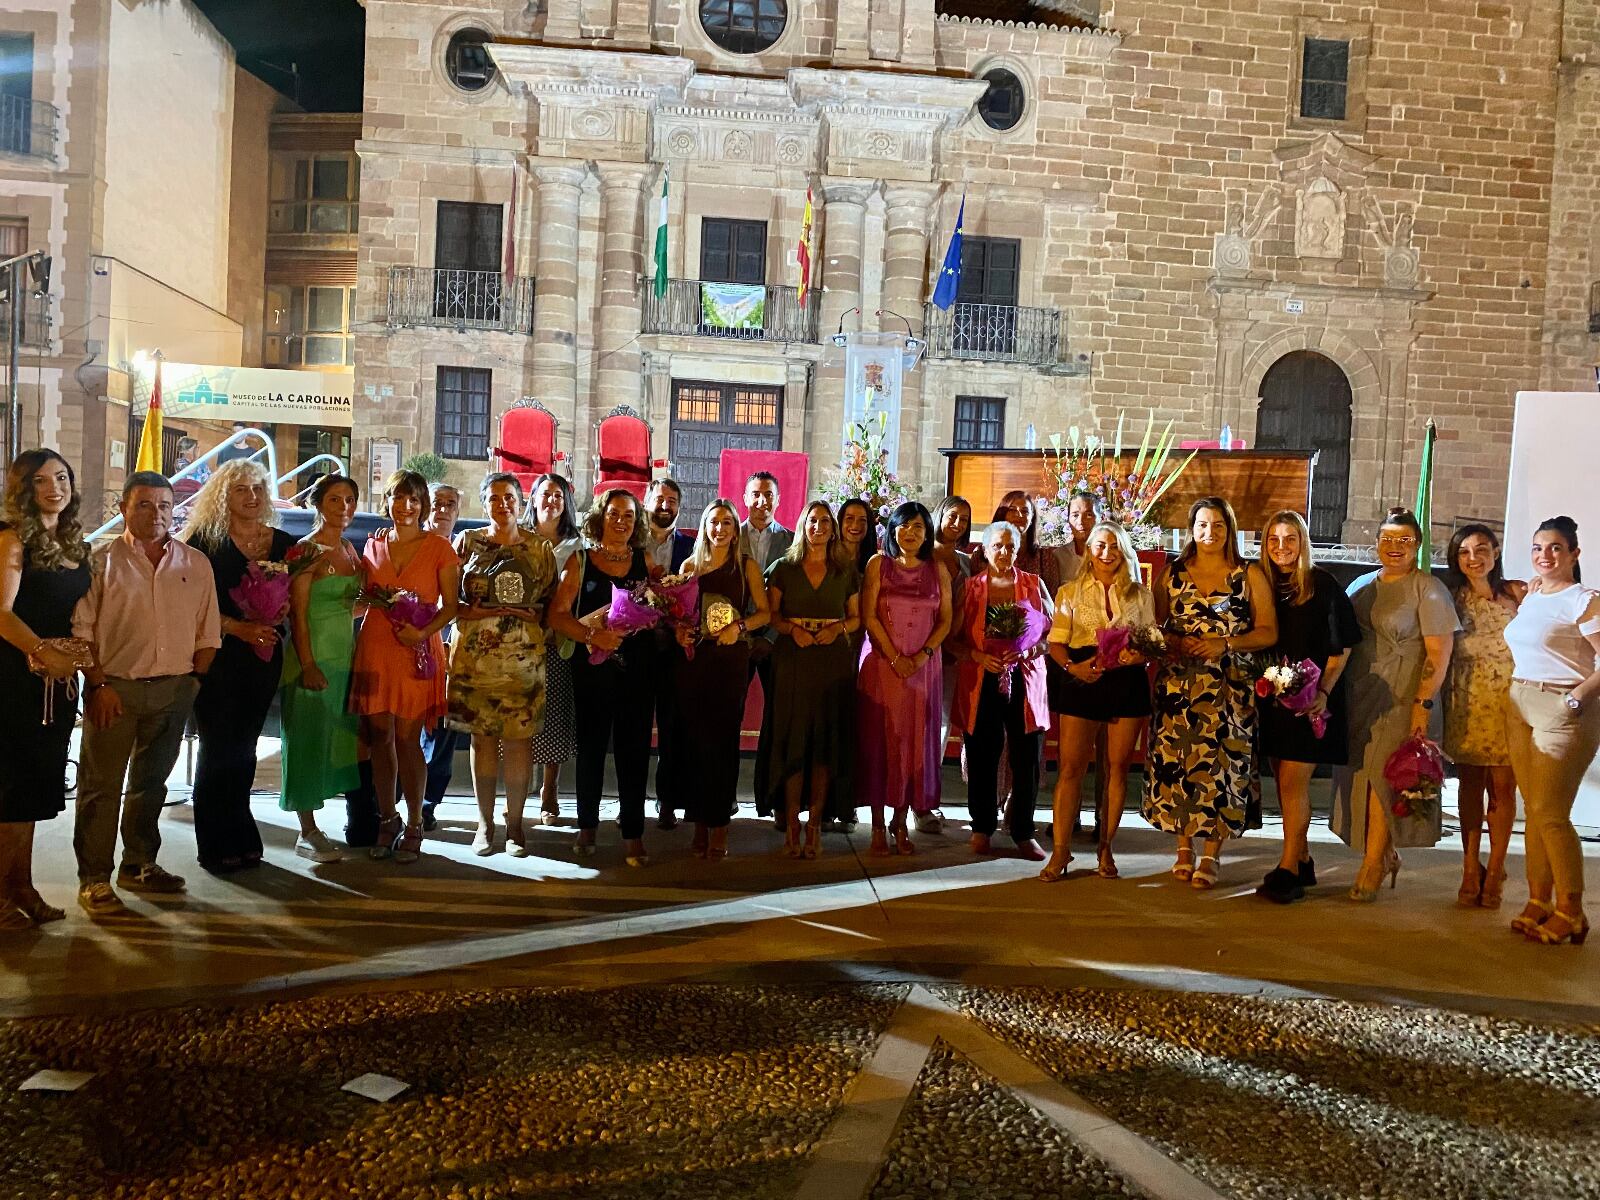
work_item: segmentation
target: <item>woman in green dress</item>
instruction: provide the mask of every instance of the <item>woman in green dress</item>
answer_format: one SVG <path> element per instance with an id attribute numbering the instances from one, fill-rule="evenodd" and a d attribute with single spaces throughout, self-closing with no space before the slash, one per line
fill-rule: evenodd
<path id="1" fill-rule="evenodd" d="M 766 580 L 773 627 L 778 635 L 772 655 L 774 686 L 769 696 L 756 765 L 757 794 L 786 815 L 786 855 L 815 859 L 820 851 L 820 824 L 833 779 L 849 777 L 855 733 L 856 665 L 851 637 L 860 627 L 858 578 L 854 564 L 848 560 L 832 513 L 825 503 L 813 500 L 803 512 L 799 535 L 788 552 L 768 569 Z M 810 811 L 802 848 L 799 815 L 802 810 Z"/>
<path id="2" fill-rule="evenodd" d="M 519 481 L 510 473 L 492 473 L 484 479 L 479 494 L 491 525 L 459 535 L 455 548 L 462 561 L 462 600 L 452 645 L 448 686 L 449 722 L 471 732 L 474 788 L 481 818 L 471 849 L 482 857 L 495 852 L 494 814 L 500 762 L 505 764 L 507 851 L 515 858 L 528 854 L 523 818 L 531 780 L 531 740 L 542 726 L 545 703 L 545 633 L 540 618 L 557 576 L 552 544 L 537 532 L 520 527 L 524 499 Z"/>
<path id="3" fill-rule="evenodd" d="M 301 825 L 295 853 L 319 863 L 338 862 L 343 855 L 317 825 L 315 815 L 327 799 L 359 787 L 357 747 L 359 718 L 347 709 L 355 641 L 354 604 L 362 579 L 359 558 L 343 534 L 357 510 L 358 486 L 352 478 L 330 473 L 321 478 L 310 493 L 317 518 L 314 530 L 289 553 L 291 558 L 304 553 L 317 554 L 319 562 L 296 575 L 291 586 L 292 640 L 285 654 L 282 706 L 283 723 L 281 809 L 297 813 Z"/>

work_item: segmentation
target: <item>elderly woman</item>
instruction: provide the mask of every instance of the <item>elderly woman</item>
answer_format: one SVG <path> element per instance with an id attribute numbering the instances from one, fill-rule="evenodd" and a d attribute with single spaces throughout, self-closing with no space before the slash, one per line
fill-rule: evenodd
<path id="1" fill-rule="evenodd" d="M 572 669 L 569 659 L 562 654 L 556 638 L 547 636 L 545 654 L 545 718 L 530 744 L 531 761 L 542 766 L 541 811 L 533 823 L 554 823 L 560 816 L 558 791 L 560 767 L 577 751 Z M 560 474 L 545 474 L 534 479 L 524 523 L 551 544 L 558 579 L 572 557 L 584 549 L 577 522 L 578 515 L 571 484 Z"/>
<path id="2" fill-rule="evenodd" d="M 1506 876 L 1505 863 L 1516 816 L 1516 787 L 1503 713 L 1512 680 L 1512 656 L 1503 634 L 1528 590 L 1523 582 L 1503 578 L 1499 539 L 1486 525 L 1469 523 L 1455 532 L 1447 550 L 1446 586 L 1451 590 L 1461 628 L 1456 636 L 1444 692 L 1444 752 L 1459 772 L 1458 805 L 1464 861 L 1457 903 L 1465 907 L 1500 908 Z M 1490 843 L 1487 867 L 1479 860 L 1480 848 L 1486 816 Z"/>
<path id="3" fill-rule="evenodd" d="M 0 508 L 0 712 L 0 727 L 10 731 L 0 761 L 0 930 L 24 929 L 63 918 L 64 910 L 46 903 L 32 883 L 32 857 L 36 822 L 56 817 L 65 807 L 65 775 L 76 708 L 75 680 L 78 666 L 73 654 L 54 641 L 70 638 L 72 610 L 90 587 L 89 551 L 79 517 L 80 500 L 72 467 L 53 450 L 37 449 L 19 454 L 10 467 Z"/>
<path id="4" fill-rule="evenodd" d="M 861 627 L 859 585 L 854 565 L 848 559 L 833 516 L 825 502 L 812 501 L 803 512 L 798 536 L 784 556 L 769 567 L 766 581 L 772 624 L 778 635 L 772 657 L 774 686 L 768 700 L 756 767 L 757 794 L 785 817 L 785 855 L 815 859 L 820 852 L 820 823 L 833 781 L 849 778 L 854 754 L 856 662 L 850 638 Z M 802 845 L 800 812 L 810 813 Z"/>
<path id="5" fill-rule="evenodd" d="M 295 576 L 291 590 L 291 640 L 285 655 L 281 709 L 283 732 L 280 808 L 296 814 L 300 827 L 295 853 L 318 863 L 339 862 L 342 853 L 318 827 L 316 815 L 327 799 L 361 786 L 358 758 L 359 719 L 347 709 L 355 646 L 354 606 L 362 581 L 361 560 L 344 534 L 358 509 L 359 489 L 355 480 L 337 473 L 321 476 L 308 496 L 316 516 L 313 529 L 290 554 L 312 554 L 315 563 Z"/>
<path id="6" fill-rule="evenodd" d="M 1454 635 L 1460 626 L 1446 585 L 1417 565 L 1421 528 L 1411 512 L 1392 508 L 1380 527 L 1376 548 L 1382 569 L 1355 580 L 1347 590 L 1363 635 L 1345 669 L 1351 731 L 1349 765 L 1335 770 L 1331 830 L 1349 845 L 1365 856 L 1349 898 L 1358 902 L 1374 902 L 1385 874 L 1393 888 L 1401 863 L 1396 847 L 1436 845 L 1443 828 L 1439 804 L 1414 807 L 1405 817 L 1393 812 L 1394 797 L 1383 773 L 1389 758 L 1410 736 L 1427 733 L 1437 696 L 1447 675 Z"/>
<path id="7" fill-rule="evenodd" d="M 256 747 L 283 671 L 282 624 L 288 614 L 245 613 L 232 593 L 257 564 L 281 563 L 296 539 L 275 527 L 272 481 L 264 467 L 250 460 L 234 460 L 218 468 L 195 496 L 182 538 L 208 558 L 214 576 L 224 641 L 200 687 L 193 712 L 200 743 L 193 792 L 194 831 L 200 866 L 211 873 L 224 873 L 261 862 L 262 840 L 250 810 L 250 793 L 257 765 Z"/>
<path id="8" fill-rule="evenodd" d="M 1074 580 L 1063 585 L 1056 596 L 1048 649 L 1064 680 L 1051 708 L 1058 713 L 1057 737 L 1060 768 L 1054 796 L 1054 851 L 1040 878 L 1050 882 L 1061 878 L 1071 860 L 1071 839 L 1078 815 L 1082 782 L 1101 736 L 1105 735 L 1107 751 L 1105 818 L 1099 827 L 1097 875 L 1110 879 L 1118 877 L 1112 846 L 1126 802 L 1127 772 L 1151 706 L 1149 683 L 1142 656 L 1129 649 L 1121 650 L 1115 666 L 1104 669 L 1097 662 L 1100 632 L 1112 626 L 1135 630 L 1155 625 L 1154 603 L 1150 590 L 1141 582 L 1137 557 L 1126 530 L 1116 523 L 1095 523 L 1085 542 L 1085 562 Z"/>
<path id="9" fill-rule="evenodd" d="M 471 761 L 480 822 L 471 847 L 480 857 L 494 853 L 494 813 L 500 764 L 504 762 L 506 793 L 505 825 L 507 849 L 514 858 L 528 854 L 523 818 L 531 777 L 530 741 L 542 723 L 544 708 L 545 633 L 539 618 L 557 579 L 554 555 L 549 541 L 519 525 L 524 499 L 519 481 L 510 473 L 490 473 L 480 486 L 480 498 L 489 521 L 489 528 L 461 533 L 454 549 L 462 561 L 462 597 L 451 654 L 448 688 L 449 721 L 472 734 Z"/>
<path id="10" fill-rule="evenodd" d="M 366 587 L 413 594 L 423 606 L 438 606 L 432 618 L 419 629 L 408 624 L 398 628 L 381 606 L 368 607 L 356 640 L 350 708 L 365 718 L 376 794 L 381 817 L 377 843 L 369 852 L 374 859 L 393 857 L 398 864 L 416 862 L 421 850 L 426 769 L 420 738 L 422 727 L 438 720 L 446 711 L 444 648 L 440 632 L 455 616 L 459 591 L 459 559 L 446 539 L 421 527 L 421 519 L 430 499 L 426 481 L 414 471 L 399 470 L 385 482 L 383 502 L 393 527 L 370 536 L 363 552 Z M 397 811 L 401 794 L 408 808 L 404 822 Z"/>
<path id="11" fill-rule="evenodd" d="M 1042 862 L 1046 856 L 1035 840 L 1034 812 L 1037 796 L 1040 750 L 1049 718 L 1043 658 L 1046 646 L 1043 634 L 1052 614 L 1050 599 L 1039 576 L 1017 567 L 1018 548 L 1023 539 L 1022 530 L 1008 521 L 991 523 L 984 538 L 984 569 L 969 580 L 964 593 L 962 622 L 956 634 L 960 658 L 951 725 L 963 732 L 969 777 L 969 805 L 974 853 L 987 854 L 998 824 L 1000 760 L 1003 746 L 1010 759 L 1013 796 L 1007 811 L 1008 828 L 1021 858 Z M 1032 609 L 1040 632 L 1036 640 L 1000 651 L 992 642 L 1001 613 L 1011 608 Z"/>
<path id="12" fill-rule="evenodd" d="M 1259 779 L 1255 765 L 1256 703 L 1250 654 L 1275 644 L 1278 630 L 1270 585 L 1262 568 L 1241 559 L 1233 508 L 1219 496 L 1197 500 L 1188 511 L 1189 538 L 1177 561 L 1165 569 L 1153 589 L 1157 619 L 1164 623 L 1171 656 L 1157 670 L 1143 817 L 1158 829 L 1177 836 L 1178 847 L 1172 875 L 1200 890 L 1215 887 L 1223 841 L 1244 834 L 1250 809 L 1259 803 Z M 1202 838 L 1205 850 L 1195 859 L 1193 839 Z"/>
<path id="13" fill-rule="evenodd" d="M 646 534 L 640 502 L 631 492 L 615 487 L 597 497 L 582 525 L 587 551 L 572 556 L 563 571 L 547 620 L 548 626 L 580 646 L 572 656 L 576 708 L 578 836 L 574 852 L 580 856 L 594 855 L 606 755 L 612 753 L 620 798 L 619 824 L 627 866 L 644 867 L 649 861 L 643 842 L 645 797 L 654 714 L 654 679 L 658 668 L 657 639 L 650 628 L 625 634 L 605 627 L 605 617 L 616 589 L 626 590 L 649 580 L 649 564 L 644 550 Z M 602 661 L 591 661 L 595 651 L 604 656 Z"/>

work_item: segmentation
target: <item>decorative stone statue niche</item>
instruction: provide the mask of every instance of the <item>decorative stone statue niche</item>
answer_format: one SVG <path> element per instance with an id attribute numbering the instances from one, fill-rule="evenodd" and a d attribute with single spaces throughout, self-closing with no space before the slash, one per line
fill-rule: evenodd
<path id="1" fill-rule="evenodd" d="M 1345 256 L 1346 212 L 1346 197 L 1330 179 L 1320 175 L 1298 191 L 1295 236 L 1296 256 L 1303 259 L 1341 259 Z"/>

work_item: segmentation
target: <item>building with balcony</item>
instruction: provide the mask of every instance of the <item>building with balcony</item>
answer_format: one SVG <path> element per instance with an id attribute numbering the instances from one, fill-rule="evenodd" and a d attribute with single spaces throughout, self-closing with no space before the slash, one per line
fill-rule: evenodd
<path id="1" fill-rule="evenodd" d="M 643 414 L 695 506 L 715 485 L 715 457 L 727 446 L 808 451 L 814 478 L 839 455 L 848 400 L 835 331 L 914 332 L 928 347 L 899 394 L 898 468 L 930 496 L 943 488 L 945 446 L 1020 446 L 1027 430 L 1112 429 L 1120 413 L 1174 418 L 1184 439 L 1213 439 L 1225 423 L 1250 446 L 1319 450 L 1317 537 L 1358 537 L 1415 484 L 1416 446 L 1429 417 L 1447 432 L 1451 469 L 1438 480 L 1437 512 L 1492 515 L 1502 508 L 1513 394 L 1520 388 L 1589 386 L 1596 355 L 1587 289 L 1595 273 L 1597 0 L 1463 14 L 1457 0 L 1341 10 L 1337 22 L 1309 3 L 1267 16 L 1249 2 L 1175 11 L 1139 0 L 691 0 L 553 0 L 537 5 L 368 0 L 355 358 L 358 439 L 445 453 L 463 481 L 481 474 L 501 413 L 523 396 L 549 407 L 583 485 L 596 418 L 622 404 Z M 949 240 L 964 210 L 960 282 L 949 306 L 930 304 Z M 812 271 L 802 303 L 797 252 L 808 189 L 813 202 Z M 658 210 L 665 204 L 666 258 L 656 285 Z"/>

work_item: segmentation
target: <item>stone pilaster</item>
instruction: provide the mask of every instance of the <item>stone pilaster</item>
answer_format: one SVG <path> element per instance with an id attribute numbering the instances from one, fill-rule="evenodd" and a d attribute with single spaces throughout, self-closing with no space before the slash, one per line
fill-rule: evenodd
<path id="1" fill-rule="evenodd" d="M 824 180 L 822 288 L 819 323 L 821 335 L 825 337 L 837 330 L 842 315 L 862 303 L 862 256 L 866 205 L 876 183 L 859 180 Z"/>
<path id="2" fill-rule="evenodd" d="M 602 249 L 595 410 L 589 420 L 623 403 L 639 411 L 641 405 L 641 359 L 638 343 L 641 326 L 640 279 L 643 267 L 642 225 L 643 187 L 648 168 L 632 163 L 606 163 L 597 165 L 601 186 Z"/>
<path id="3" fill-rule="evenodd" d="M 574 162 L 541 162 L 535 159 L 531 171 L 538 183 L 539 219 L 532 360 L 533 393 L 551 407 L 563 424 L 577 432 L 576 379 L 576 338 L 578 311 L 578 234 L 580 191 L 586 177 L 586 167 Z"/>
<path id="4" fill-rule="evenodd" d="M 904 332 L 908 320 L 913 330 L 921 330 L 928 277 L 929 219 L 935 189 L 925 185 L 891 184 L 885 190 L 886 216 L 883 312 L 877 327 L 883 332 Z M 923 366 L 902 375 L 899 475 L 921 486 L 936 486 L 937 481 L 923 478 L 934 468 L 922 462 L 919 432 L 931 422 L 931 415 L 923 410 Z"/>

